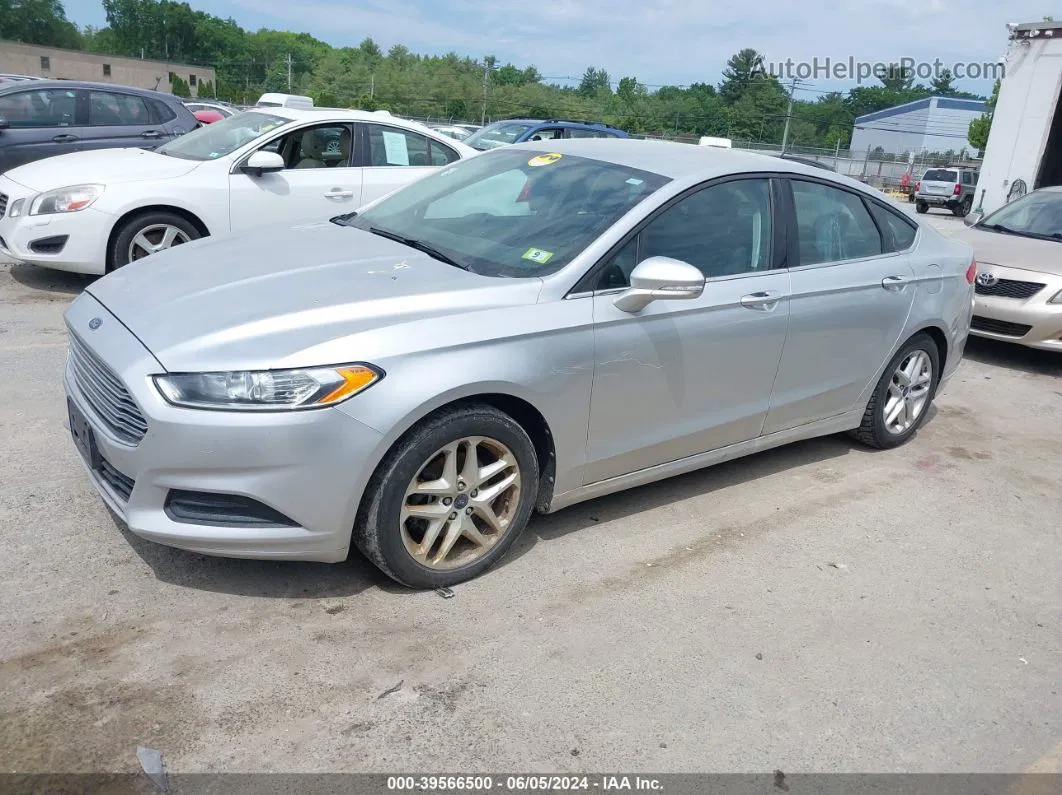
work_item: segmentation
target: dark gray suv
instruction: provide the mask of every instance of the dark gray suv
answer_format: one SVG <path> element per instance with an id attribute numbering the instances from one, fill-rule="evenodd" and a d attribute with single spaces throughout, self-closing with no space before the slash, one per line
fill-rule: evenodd
<path id="1" fill-rule="evenodd" d="M 122 86 L 60 80 L 33 80 L 3 85 L 0 89 L 0 173 L 32 161 L 66 153 L 93 149 L 156 146 L 195 128 L 199 123 L 178 97 L 159 92 Z"/>

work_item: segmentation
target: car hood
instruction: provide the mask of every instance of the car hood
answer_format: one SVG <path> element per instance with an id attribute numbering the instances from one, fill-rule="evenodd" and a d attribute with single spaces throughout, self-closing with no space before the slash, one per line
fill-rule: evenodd
<path id="1" fill-rule="evenodd" d="M 362 360 L 386 353 L 390 344 L 415 345 L 413 338 L 385 334 L 390 327 L 484 309 L 536 303 L 542 288 L 541 279 L 505 279 L 480 276 L 436 260 L 402 244 L 359 230 L 326 222 L 196 241 L 164 251 L 126 266 L 93 283 L 87 290 L 136 336 L 169 372 L 216 371 L 312 366 Z"/>
<path id="2" fill-rule="evenodd" d="M 143 149 L 128 148 L 124 149 L 109 149 L 70 153 L 32 162 L 5 172 L 6 177 L 30 189 L 39 192 L 72 185 L 97 183 L 107 185 L 146 180 L 160 180 L 181 176 L 201 165 L 200 161 L 191 161 L 163 155 Z"/>
<path id="3" fill-rule="evenodd" d="M 953 238 L 968 243 L 974 247 L 976 261 L 981 263 L 1040 272 L 1062 277 L 1062 242 L 1043 240 L 981 230 L 975 227 L 969 227 L 955 234 Z"/>

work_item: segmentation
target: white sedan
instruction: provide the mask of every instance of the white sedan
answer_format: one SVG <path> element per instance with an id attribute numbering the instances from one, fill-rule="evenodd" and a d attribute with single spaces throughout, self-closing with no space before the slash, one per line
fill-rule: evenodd
<path id="1" fill-rule="evenodd" d="M 201 237 L 272 225 L 289 225 L 346 214 L 451 162 L 479 154 L 475 150 L 419 124 L 387 115 L 353 110 L 269 108 L 244 112 L 184 135 L 153 150 L 133 148 L 74 153 L 33 162 L 0 175 L 0 258 L 86 274 L 103 274 L 150 254 Z"/>

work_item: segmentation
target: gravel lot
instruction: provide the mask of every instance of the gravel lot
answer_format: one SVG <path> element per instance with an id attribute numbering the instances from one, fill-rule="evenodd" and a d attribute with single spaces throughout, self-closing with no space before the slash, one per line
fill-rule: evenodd
<path id="1" fill-rule="evenodd" d="M 0 562 L 0 771 L 135 770 L 137 744 L 161 749 L 172 772 L 220 771 L 774 771 L 1062 771 L 1062 489 L 1062 358 L 973 340 L 963 366 L 917 439 L 902 449 L 878 454 L 837 437 L 803 443 L 538 518 L 506 564 L 447 599 L 397 589 L 359 557 L 335 566 L 218 560 L 159 547 L 133 537 L 108 514 L 87 481 L 67 435 L 61 379 L 66 354 L 61 312 L 85 280 L 29 267 L 0 265 L 0 519 L 6 535 Z M 953 230 L 959 221 L 934 214 L 932 223 Z"/>

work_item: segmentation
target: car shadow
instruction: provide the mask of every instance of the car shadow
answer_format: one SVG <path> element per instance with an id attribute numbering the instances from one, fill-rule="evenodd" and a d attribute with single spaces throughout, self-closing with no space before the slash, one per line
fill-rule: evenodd
<path id="1" fill-rule="evenodd" d="M 109 512 L 112 520 L 132 549 L 151 569 L 159 581 L 183 587 L 232 595 L 281 599 L 319 599 L 354 596 L 373 587 L 409 591 L 392 581 L 355 550 L 345 562 L 333 564 L 291 561 L 266 561 L 213 557 L 165 546 L 141 538 L 130 531 L 124 521 L 113 512 Z"/>
<path id="2" fill-rule="evenodd" d="M 138 556 L 149 566 L 160 581 L 183 587 L 235 595 L 285 599 L 316 599 L 355 596 L 373 587 L 395 595 L 415 592 L 389 579 L 354 548 L 346 562 L 334 564 L 281 561 L 262 561 L 212 557 L 160 545 L 134 535 L 119 516 L 110 511 L 111 519 Z M 560 538 L 600 523 L 625 519 L 665 505 L 708 494 L 760 478 L 851 455 L 871 455 L 881 452 L 864 446 L 841 434 L 798 442 L 647 485 L 581 503 L 552 515 L 533 515 L 525 533 L 492 571 L 498 572 L 532 550 L 538 544 Z M 925 424 L 931 423 L 937 414 L 935 406 L 931 408 Z"/>
<path id="3" fill-rule="evenodd" d="M 749 481 L 850 455 L 870 455 L 881 452 L 862 445 L 843 435 L 831 435 L 794 443 L 650 484 L 578 504 L 554 514 L 533 516 L 526 532 L 497 568 L 502 568 L 533 549 L 541 541 L 550 541 L 601 523 L 625 519 L 656 508 L 695 497 L 711 494 Z M 932 407 L 925 424 L 933 420 L 935 413 Z"/>
<path id="4" fill-rule="evenodd" d="M 1051 351 L 1046 351 L 1030 348 L 1012 343 L 981 337 L 969 336 L 964 352 L 964 357 L 980 363 L 1039 375 L 1062 376 L 1062 354 Z"/>
<path id="5" fill-rule="evenodd" d="M 35 290 L 51 294 L 57 297 L 78 295 L 98 277 L 43 268 L 32 265 L 17 263 L 10 266 L 11 277 L 22 286 Z"/>

